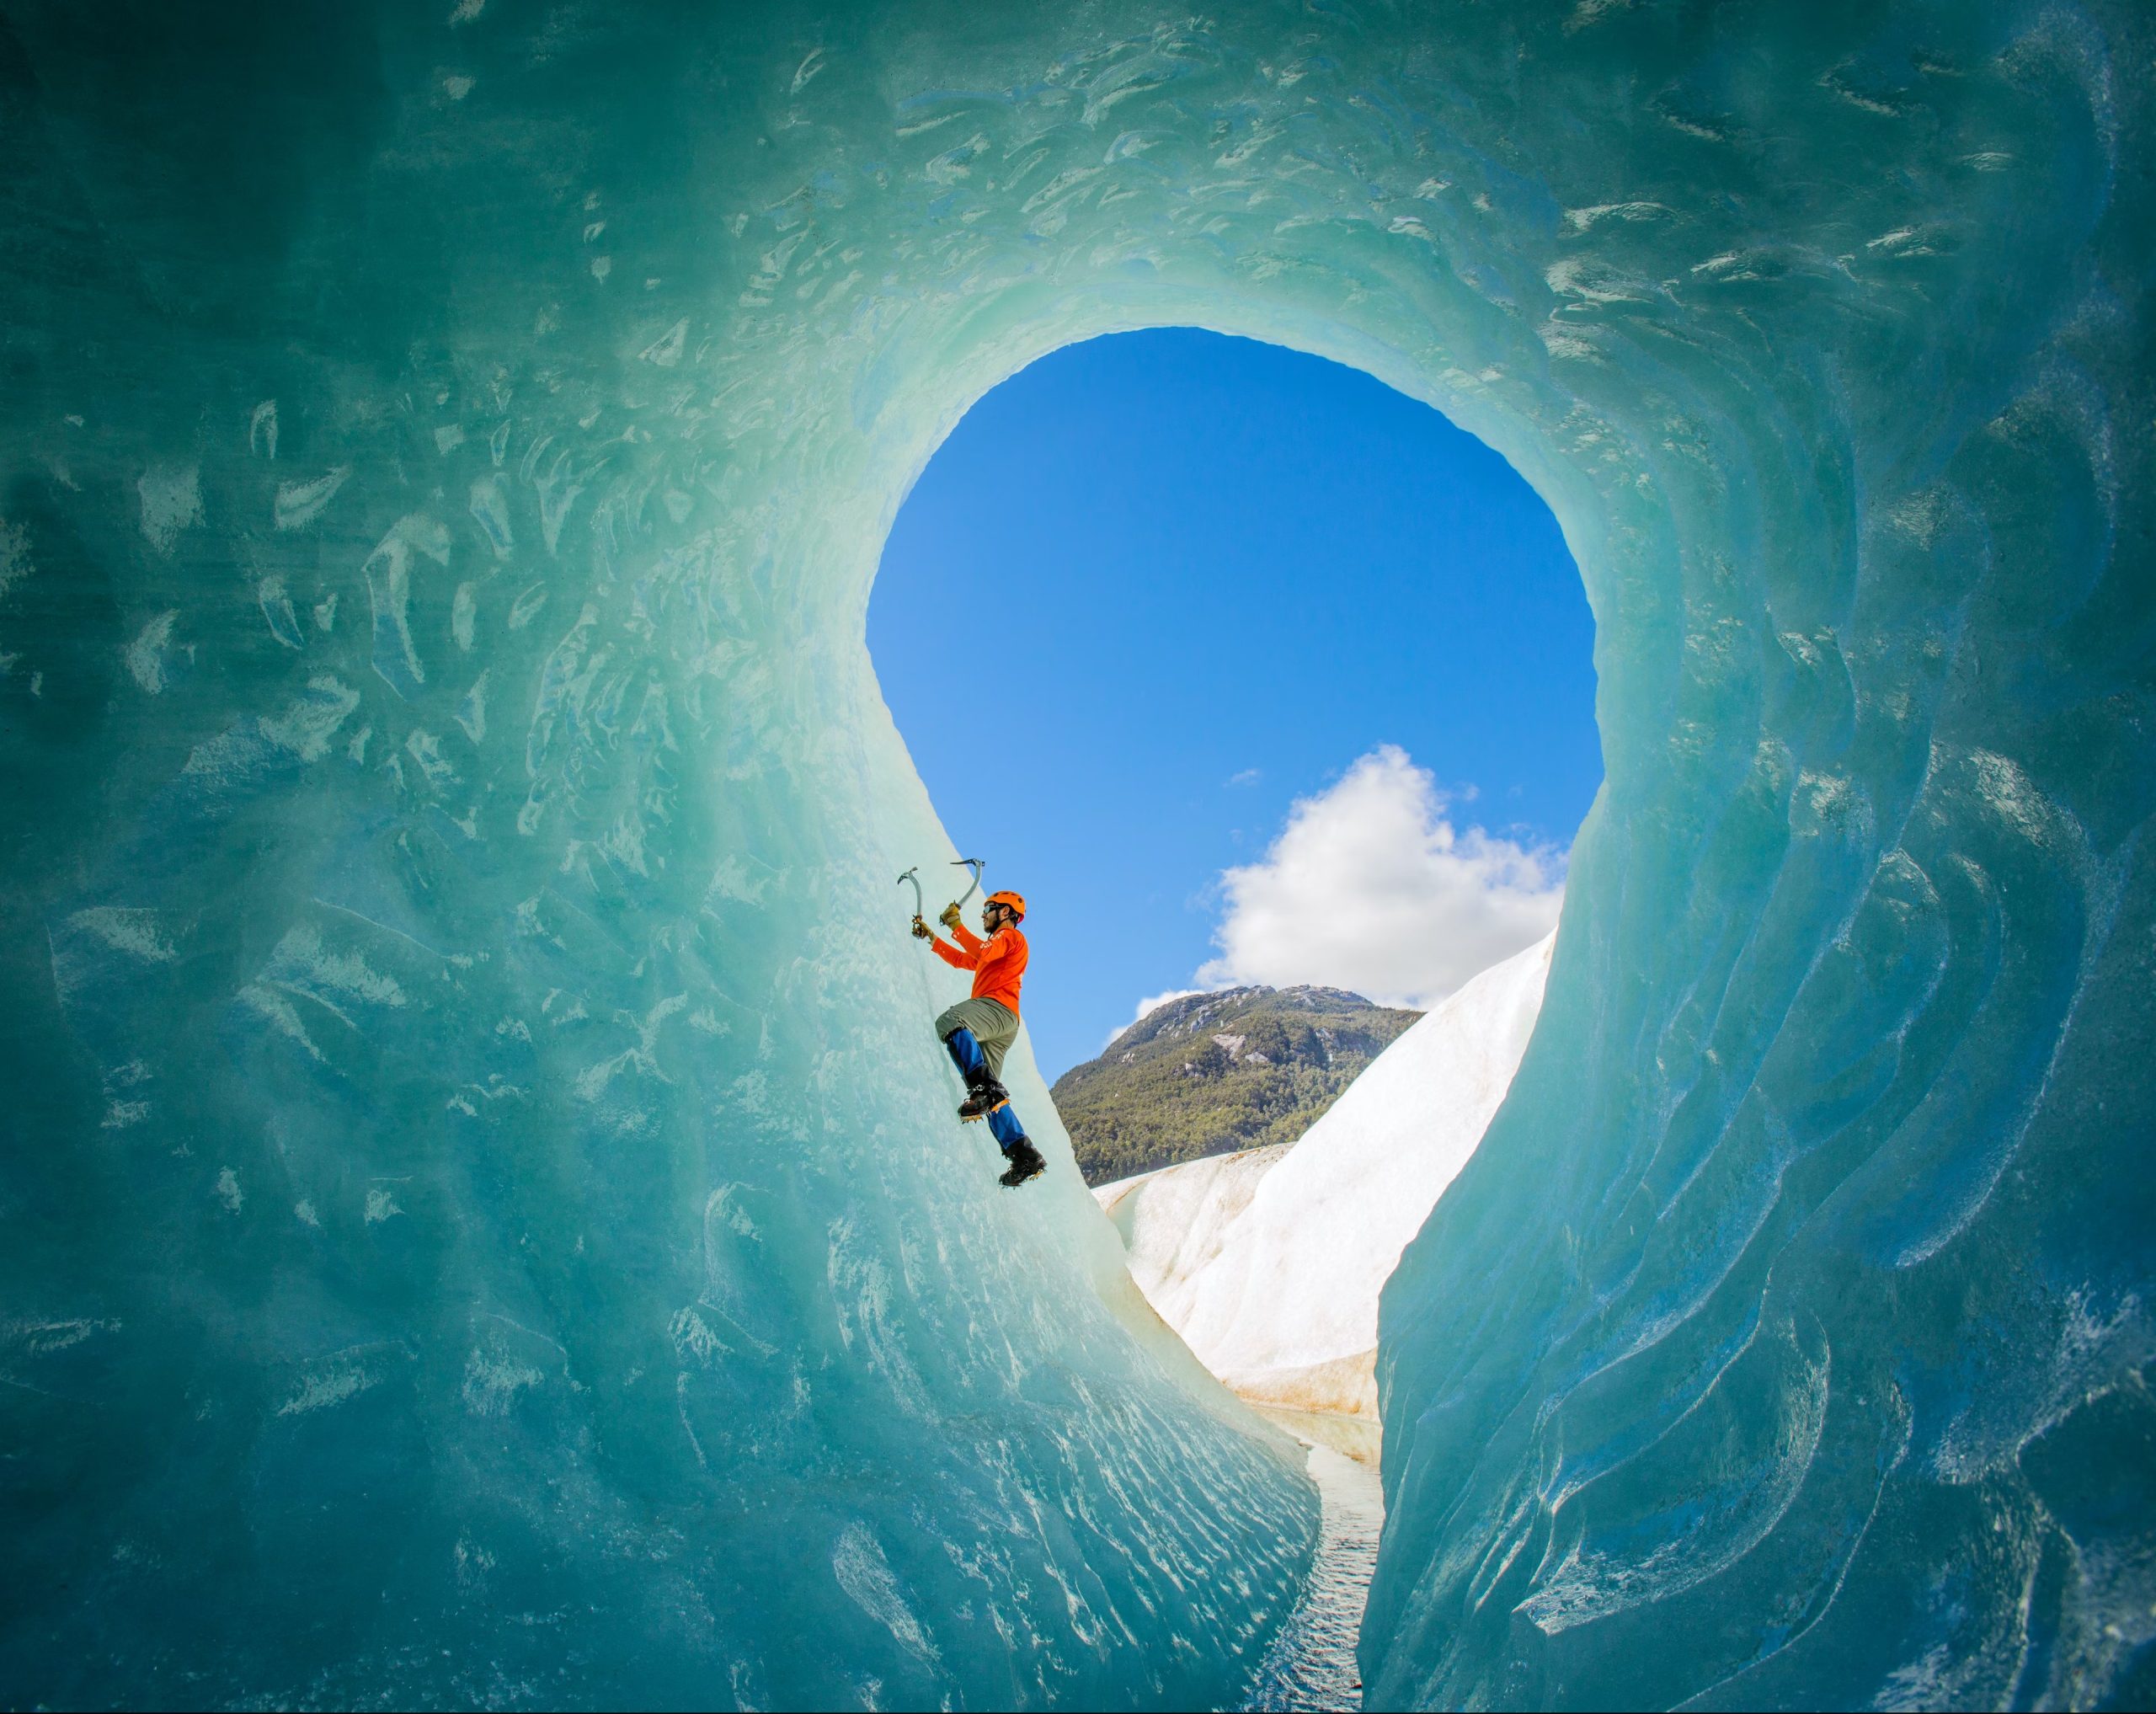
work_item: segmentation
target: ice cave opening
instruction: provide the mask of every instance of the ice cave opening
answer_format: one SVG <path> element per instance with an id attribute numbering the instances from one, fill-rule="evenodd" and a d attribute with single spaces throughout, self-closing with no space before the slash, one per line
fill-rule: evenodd
<path id="1" fill-rule="evenodd" d="M 1359 1706 L 1353 1642 L 1382 1519 L 1374 1364 L 1380 1289 L 1500 1102 L 1534 1021 L 1561 891 L 1563 849 L 1598 782 L 1589 613 L 1556 519 L 1504 460 L 1421 403 L 1322 359 L 1191 328 L 1091 339 L 1034 361 L 969 408 L 910 489 L 883 550 L 867 628 L 883 697 L 959 850 L 990 855 L 990 880 L 1028 895 L 1025 1024 L 1085 1177 L 1121 1239 L 1133 1282 L 1208 1370 L 1305 1446 L 1324 1508 L 1310 1589 L 1262 1669 L 1255 1706 Z M 972 879 L 937 862 L 923 873 L 932 911 Z M 1132 996 L 1166 990 L 1170 1012 L 1133 1028 Z M 928 963 L 920 959 L 953 1001 L 969 980 Z M 1443 761 L 1447 788 L 1411 756 Z"/>
<path id="2" fill-rule="evenodd" d="M 1164 328 L 1070 344 L 1027 366 L 969 408 L 910 487 L 881 552 L 867 634 L 883 696 L 958 848 L 993 854 L 990 873 L 1042 897 L 1028 928 L 1051 979 L 1028 990 L 1028 1033 L 1051 1080 L 1100 1053 L 1144 996 L 1246 984 L 1331 985 L 1418 1010 L 1547 931 L 1561 891 L 1563 856 L 1601 778 L 1593 714 L 1593 624 L 1576 569 L 1550 510 L 1502 457 L 1428 407 L 1366 375 L 1300 352 L 1189 328 Z M 1137 1147 L 1081 1162 L 1091 1182 L 1155 1162 Z M 1236 1133 L 1244 1146 L 1286 1139 L 1275 1126 Z"/>
<path id="3" fill-rule="evenodd" d="M 1090 339 L 1033 362 L 976 402 L 937 448 L 891 526 L 869 610 L 868 639 L 883 696 L 961 850 L 994 854 L 994 881 L 1031 895 L 1026 1034 L 1052 1078 L 1081 1172 L 1118 1227 L 1139 1289 L 1209 1370 L 1256 1404 L 1341 1415 L 1324 1428 L 1375 1461 L 1377 1300 L 1385 1278 L 1501 1101 L 1534 1023 L 1562 889 L 1564 851 L 1600 779 L 1589 616 L 1577 569 L 1547 505 L 1502 458 L 1422 403 L 1324 359 L 1193 328 Z M 1296 1140 L 1394 1034 L 1443 1001 L 1308 1142 Z M 1132 995 L 1200 1001 L 1132 1034 Z M 925 878 L 937 905 L 969 887 L 967 871 L 931 863 Z M 957 997 L 967 980 L 928 967 Z M 1441 759 L 1447 783 L 1412 761 Z"/>
<path id="4" fill-rule="evenodd" d="M 1606 782 L 1577 841 L 1541 1017 L 1502 1113 L 1391 1275 L 1378 1326 L 1387 1514 L 1359 1659 L 1383 1706 L 2145 1705 L 2152 1691 L 2150 996 L 2154 994 L 2148 17 L 2123 0 L 1938 5 L 1268 4 L 1171 19 L 1142 5 L 488 3 L 172 9 L 19 0 L 0 22 L 0 314 L 10 393 L 0 487 L 0 934 L 9 1087 L 0 1159 L 0 1697 L 27 1703 L 1194 1706 L 1238 1701 L 1308 1583 L 1318 1507 L 1298 1459 L 1155 1330 L 1066 1152 L 1023 1199 L 952 1175 L 921 971 L 890 936 L 890 876 L 947 841 L 878 695 L 862 632 L 877 553 L 907 484 L 969 403 L 1033 357 L 1095 334 L 1192 322 L 1334 357 L 1437 406 L 1513 461 L 1557 514 L 1594 607 Z"/>

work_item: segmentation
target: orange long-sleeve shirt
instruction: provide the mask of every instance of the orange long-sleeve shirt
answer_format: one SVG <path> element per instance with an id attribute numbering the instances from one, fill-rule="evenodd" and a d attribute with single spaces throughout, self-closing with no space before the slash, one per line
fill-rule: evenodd
<path id="1" fill-rule="evenodd" d="M 952 967 L 974 972 L 971 997 L 995 1000 L 1017 1016 L 1022 981 L 1030 953 L 1026 938 L 1015 926 L 1005 926 L 985 942 L 960 925 L 952 930 L 958 946 L 948 945 L 938 937 L 931 938 L 936 953 Z"/>

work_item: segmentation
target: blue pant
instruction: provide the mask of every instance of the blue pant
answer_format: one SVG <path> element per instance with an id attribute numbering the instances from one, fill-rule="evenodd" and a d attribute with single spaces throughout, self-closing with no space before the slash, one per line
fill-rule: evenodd
<path id="1" fill-rule="evenodd" d="M 980 1079 L 995 1076 L 971 1030 L 961 1027 L 952 1031 L 943 1040 L 953 1060 L 970 1088 Z M 1002 1151 L 1007 1154 L 1024 1136 L 1023 1128 L 1007 1100 L 995 1106 L 987 1115 L 987 1122 Z"/>

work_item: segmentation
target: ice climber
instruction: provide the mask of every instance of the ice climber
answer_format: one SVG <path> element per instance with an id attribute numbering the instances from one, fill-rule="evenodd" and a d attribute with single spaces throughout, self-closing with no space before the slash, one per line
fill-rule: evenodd
<path id="1" fill-rule="evenodd" d="M 1025 1134 L 999 1076 L 1004 1059 L 1019 1029 L 1019 994 L 1029 954 L 1027 942 L 1017 926 L 1027 910 L 1022 894 L 1005 889 L 989 895 L 981 906 L 983 938 L 965 929 L 958 905 L 947 905 L 938 918 L 951 932 L 956 946 L 939 939 L 919 915 L 913 919 L 912 932 L 929 943 L 947 964 L 974 973 L 971 996 L 942 1012 L 934 1028 L 963 1078 L 969 1092 L 958 1110 L 962 1121 L 985 1118 L 1007 1163 L 998 1182 L 1013 1188 L 1043 1173 L 1046 1161 Z"/>

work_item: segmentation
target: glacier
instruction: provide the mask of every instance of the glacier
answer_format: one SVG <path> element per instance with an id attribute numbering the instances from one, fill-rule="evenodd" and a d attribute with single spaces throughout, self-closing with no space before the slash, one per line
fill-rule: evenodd
<path id="1" fill-rule="evenodd" d="M 1482 436 L 1550 503 L 1594 608 L 1606 784 L 1576 844 L 1543 1012 L 1506 1104 L 1386 1285 L 1378 1331 L 1386 1515 L 1361 1649 L 1373 1706 L 2136 1705 L 2156 1700 L 2156 1522 L 2151 1508 L 2152 734 L 2150 18 L 2131 0 L 1774 0 L 1713 9 L 1650 0 L 1265 0 L 1198 14 L 1139 6 L 472 0 L 173 7 L 0 4 L 0 296 L 9 405 L 0 429 L 0 925 L 8 1087 L 0 1174 L 0 1689 L 12 1702 L 1209 1706 L 1240 1697 L 1309 1574 L 1315 1502 L 1299 1465 L 1147 1317 L 1020 1050 L 1013 1088 L 1054 1164 L 1023 1200 L 996 1191 L 923 1026 L 937 1005 L 893 904 L 891 877 L 953 852 L 879 697 L 862 635 L 879 546 L 915 473 L 974 398 L 1074 339 L 1171 323 L 1262 338 L 1358 366 Z M 1353 600 L 1352 567 L 1314 569 L 1311 600 Z"/>
<path id="2" fill-rule="evenodd" d="M 1378 1418 L 1374 1371 L 1380 1294 L 1405 1248 L 1476 1149 L 1508 1092 L 1538 1017 L 1554 947 L 1554 933 L 1472 977 L 1388 1045 L 1296 1141 L 1187 1161 L 1095 1188 L 1093 1193 L 1123 1241 L 1131 1278 L 1195 1357 L 1244 1399 L 1277 1407 Z"/>

